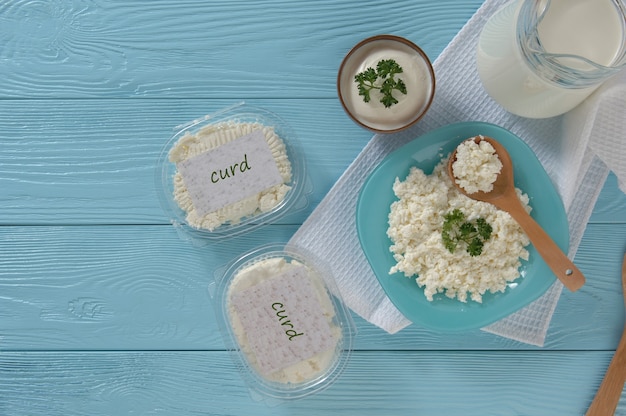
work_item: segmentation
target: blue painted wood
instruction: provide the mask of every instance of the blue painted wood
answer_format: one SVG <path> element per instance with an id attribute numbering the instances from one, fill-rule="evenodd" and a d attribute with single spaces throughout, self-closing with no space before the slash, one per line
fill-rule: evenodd
<path id="1" fill-rule="evenodd" d="M 53 107 L 48 100 L 0 101 L 0 114 L 15 114 L 10 117 L 0 118 L 0 223 L 24 225 L 48 224 L 168 224 L 158 201 L 155 182 L 156 163 L 163 147 L 174 133 L 175 127 L 240 102 L 234 99 L 226 100 L 120 100 L 56 100 Z M 285 220 L 292 223 L 301 223 L 372 136 L 349 120 L 336 99 L 312 100 L 246 100 L 248 104 L 276 113 L 290 125 L 302 150 L 313 190 L 307 210 Z"/>
<path id="2" fill-rule="evenodd" d="M 626 222 L 626 210 L 624 210 L 624 206 L 626 206 L 626 194 L 619 190 L 616 176 L 611 172 L 599 196 L 590 219 L 591 222 L 603 222 L 607 223 L 618 222 Z"/>
<path id="3" fill-rule="evenodd" d="M 53 106 L 49 100 L 0 100 L 0 224 L 23 225 L 60 224 L 166 224 L 167 220 L 158 202 L 154 177 L 158 155 L 178 125 L 240 102 L 236 99 L 204 100 L 171 99 L 163 100 L 143 99 L 139 100 L 55 100 Z M 282 222 L 301 223 L 318 203 L 373 135 L 357 126 L 343 113 L 337 98 L 313 100 L 246 100 L 248 104 L 264 108 L 277 114 L 291 126 L 302 149 L 313 188 L 308 209 Z M 599 198 L 591 220 L 595 222 L 626 222 L 626 195 L 618 190 L 615 177 L 611 175 Z"/>
<path id="4" fill-rule="evenodd" d="M 0 168 L 0 415 L 247 415 L 391 414 L 482 415 L 582 415 L 597 390 L 625 323 L 618 275 L 626 245 L 626 199 L 611 174 L 601 193 L 575 261 L 589 280 L 581 292 L 562 294 L 543 349 L 476 331 L 463 334 L 441 334 L 412 326 L 392 336 L 354 316 L 358 331 L 353 358 L 339 382 L 317 396 L 271 409 L 253 402 L 224 349 L 206 288 L 215 269 L 237 254 L 268 241 L 287 241 L 372 136 L 352 123 L 341 109 L 335 93 L 335 75 L 342 56 L 361 38 L 389 31 L 417 42 L 433 60 L 480 5 L 482 0 L 400 0 L 391 5 L 379 1 L 191 0 L 182 2 L 152 1 L 7 0 L 0 3 Z M 195 246 L 180 240 L 157 203 L 153 166 L 162 144 L 170 137 L 174 126 L 243 100 L 276 112 L 293 127 L 303 147 L 313 187 L 309 206 L 302 212 L 242 238 L 208 246 Z M 617 414 L 626 414 L 625 394 Z"/>
<path id="5" fill-rule="evenodd" d="M 417 414 L 451 416 L 457 415 L 532 416 L 577 415 L 589 405 L 611 357 L 610 352 L 493 352 L 486 356 L 484 352 L 451 351 L 399 352 L 357 351 L 352 355 L 350 364 L 337 382 L 317 395 L 272 407 L 252 401 L 227 352 L 222 351 L 202 352 L 122 352 L 116 353 L 86 352 L 36 353 L 26 352 L 0 354 L 0 385 L 6 394 L 0 404 L 0 414 L 15 416 L 38 414 L 49 416 L 118 415 L 255 415 L 410 415 Z M 617 415 L 624 415 L 626 401 L 621 400 Z"/>
<path id="6" fill-rule="evenodd" d="M 475 0 L 433 2 L 429 0 L 402 0 L 394 2 L 393 7 L 375 0 L 337 3 L 333 0 L 319 0 L 308 2 L 281 0 L 261 0 L 160 2 L 119 0 L 90 2 L 55 0 L 43 3 L 30 1 L 8 0 L 0 4 L 0 62 L 0 97 L 21 98 L 118 97 L 221 98 L 335 98 L 336 71 L 342 57 L 359 40 L 373 34 L 392 32 L 409 38 L 422 45 L 429 56 L 436 57 L 482 2 Z"/>
<path id="7" fill-rule="evenodd" d="M 265 242 L 286 242 L 298 226 L 272 226 L 240 238 L 200 247 L 181 240 L 173 226 L 157 226 L 84 226 L 0 227 L 0 350 L 185 350 L 222 349 L 223 345 L 216 325 L 214 306 L 206 290 L 215 272 L 235 257 Z M 615 350 L 623 324 L 623 301 L 620 290 L 619 263 L 626 248 L 626 227 L 593 222 L 584 238 L 576 262 L 589 281 L 576 293 L 564 292 L 551 323 L 546 349 L 554 350 L 589 349 Z M 451 350 L 536 349 L 529 346 L 476 330 L 465 334 L 442 334 L 414 326 L 391 336 L 361 319 L 356 319 L 358 326 L 357 348 L 367 350 Z"/>

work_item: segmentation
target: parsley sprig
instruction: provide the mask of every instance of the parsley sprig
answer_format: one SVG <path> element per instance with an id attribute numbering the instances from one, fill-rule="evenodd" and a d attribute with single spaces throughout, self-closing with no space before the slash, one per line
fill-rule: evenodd
<path id="1" fill-rule="evenodd" d="M 394 59 L 380 60 L 376 65 L 376 69 L 369 67 L 364 71 L 359 73 L 355 76 L 355 81 L 358 85 L 359 95 L 363 96 L 363 99 L 366 103 L 371 101 L 371 90 L 379 90 L 382 95 L 379 101 L 387 108 L 391 107 L 393 104 L 397 104 L 398 100 L 393 95 L 393 91 L 396 90 L 403 94 L 407 94 L 406 86 L 403 80 L 394 76 L 403 72 L 402 68 Z"/>
<path id="2" fill-rule="evenodd" d="M 480 217 L 472 221 L 467 220 L 464 213 L 460 209 L 455 209 L 451 212 L 447 213 L 444 217 L 444 222 L 442 230 L 442 239 L 445 247 L 452 253 L 460 246 L 465 246 L 466 251 L 472 256 L 477 256 L 481 254 L 483 249 L 484 244 L 491 236 L 493 230 L 492 227 L 484 218 Z"/>

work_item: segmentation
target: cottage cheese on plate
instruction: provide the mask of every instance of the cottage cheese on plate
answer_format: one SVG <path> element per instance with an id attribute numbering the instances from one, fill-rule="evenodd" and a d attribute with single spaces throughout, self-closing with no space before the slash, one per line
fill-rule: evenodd
<path id="1" fill-rule="evenodd" d="M 518 269 L 521 265 L 520 259 L 528 260 L 528 252 L 525 248 L 530 242 L 520 226 L 506 212 L 499 210 L 490 204 L 473 200 L 459 192 L 454 186 L 446 171 L 448 158 L 444 158 L 435 168 L 432 174 L 428 175 L 414 166 L 405 180 L 396 179 L 393 188 L 398 200 L 392 203 L 388 219 L 389 225 L 387 233 L 393 244 L 390 248 L 396 262 L 389 273 L 402 272 L 406 277 L 415 278 L 419 287 L 423 288 L 426 298 L 431 302 L 435 294 L 442 293 L 465 303 L 469 299 L 480 303 L 485 292 L 503 292 L 509 283 L 520 277 Z M 473 257 L 463 250 L 448 251 L 442 241 L 442 228 L 445 214 L 459 208 L 469 220 L 483 217 L 493 228 L 490 239 L 485 242 L 481 255 Z M 529 212 L 528 197 L 517 189 L 520 199 Z"/>

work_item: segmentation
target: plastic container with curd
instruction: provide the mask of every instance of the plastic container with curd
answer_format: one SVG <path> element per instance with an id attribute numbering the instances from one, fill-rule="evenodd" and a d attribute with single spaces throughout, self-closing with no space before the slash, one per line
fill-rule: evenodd
<path id="1" fill-rule="evenodd" d="M 276 400 L 297 399 L 322 390 L 337 378 L 345 366 L 352 348 L 352 341 L 355 331 L 353 322 L 328 269 L 323 263 L 299 249 L 278 244 L 272 244 L 255 249 L 232 261 L 224 268 L 216 273 L 216 279 L 210 290 L 227 347 L 232 351 L 233 358 L 252 393 L 253 398 L 271 403 Z"/>
<path id="2" fill-rule="evenodd" d="M 262 225 L 274 222 L 285 214 L 306 207 L 307 183 L 304 162 L 297 145 L 295 135 L 286 123 L 270 111 L 244 104 L 240 104 L 191 122 L 179 128 L 163 148 L 158 162 L 156 178 L 162 204 L 173 224 L 183 230 L 185 237 L 210 239 L 230 237 Z"/>

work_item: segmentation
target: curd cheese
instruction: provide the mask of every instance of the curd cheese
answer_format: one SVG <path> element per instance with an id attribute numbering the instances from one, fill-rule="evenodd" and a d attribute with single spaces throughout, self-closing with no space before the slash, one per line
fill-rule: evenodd
<path id="1" fill-rule="evenodd" d="M 174 199 L 179 206 L 186 214 L 186 221 L 192 227 L 211 231 L 224 224 L 237 224 L 244 218 L 271 211 L 283 201 L 291 186 L 292 169 L 287 153 L 285 144 L 272 127 L 254 122 L 234 122 L 230 121 L 206 126 L 194 134 L 186 133 L 172 148 L 169 153 L 169 160 L 173 163 L 181 162 L 209 151 L 258 130 L 262 131 L 284 183 L 277 185 L 206 214 L 200 215 L 194 206 L 190 193 L 183 179 L 183 175 L 178 170 L 174 175 Z"/>
<path id="2" fill-rule="evenodd" d="M 233 278 L 228 289 L 226 304 L 232 329 L 242 352 L 245 356 L 247 361 L 257 374 L 269 381 L 281 383 L 303 383 L 317 378 L 326 374 L 333 365 L 337 362 L 338 356 L 337 346 L 342 337 L 342 331 L 335 321 L 336 317 L 335 309 L 322 280 L 312 269 L 295 260 L 288 261 L 282 257 L 276 257 L 257 261 L 238 272 Z M 305 269 L 315 295 L 313 300 L 327 323 L 330 335 L 326 340 L 327 348 L 313 355 L 292 364 L 288 364 L 279 369 L 268 374 L 263 371 L 260 361 L 266 358 L 258 356 L 259 352 L 253 348 L 241 316 L 232 300 L 238 294 L 255 286 L 260 285 L 295 268 L 301 268 Z M 273 351 L 265 351 L 264 354 L 270 355 Z"/>
<path id="3" fill-rule="evenodd" d="M 520 259 L 528 260 L 528 252 L 525 248 L 530 242 L 518 223 L 506 212 L 499 210 L 489 203 L 476 201 L 464 195 L 455 188 L 446 171 L 448 158 L 444 158 L 435 168 L 432 174 L 428 175 L 414 166 L 404 181 L 396 178 L 393 188 L 398 200 L 392 203 L 388 219 L 389 227 L 387 233 L 393 244 L 390 248 L 396 263 L 390 270 L 390 274 L 398 272 L 415 279 L 419 287 L 423 288 L 426 297 L 430 302 L 436 294 L 443 293 L 450 298 L 455 298 L 465 303 L 469 299 L 480 303 L 485 292 L 503 292 L 508 284 L 519 277 Z M 482 254 L 473 257 L 464 250 L 457 250 L 451 254 L 442 243 L 442 228 L 445 214 L 455 209 L 461 210 L 469 221 L 480 217 L 484 218 L 493 228 L 491 236 L 484 244 Z M 528 197 L 517 189 L 518 196 L 529 212 Z"/>
<path id="4" fill-rule="evenodd" d="M 492 144 L 485 140 L 480 140 L 478 143 L 472 138 L 461 143 L 457 148 L 456 159 L 452 164 L 452 170 L 456 183 L 469 194 L 479 192 L 489 192 L 493 190 L 493 184 L 496 180 L 503 166 Z"/>

